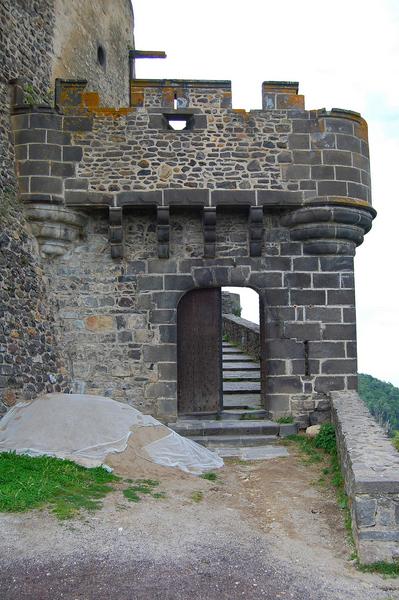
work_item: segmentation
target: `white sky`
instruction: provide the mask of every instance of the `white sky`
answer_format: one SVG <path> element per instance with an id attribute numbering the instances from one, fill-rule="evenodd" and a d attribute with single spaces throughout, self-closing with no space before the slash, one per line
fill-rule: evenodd
<path id="1" fill-rule="evenodd" d="M 158 78 L 231 79 L 233 86 L 233 104 L 234 108 L 261 109 L 261 83 L 265 80 L 298 80 L 308 109 L 340 107 L 359 111 L 368 120 L 372 166 L 373 204 L 379 213 L 373 228 L 357 251 L 356 264 L 359 370 L 399 385 L 399 373 L 397 351 L 399 344 L 399 270 L 397 265 L 399 233 L 399 191 L 396 177 L 399 161 L 399 0 L 301 0 L 248 0 L 244 3 L 233 0 L 204 0 L 193 2 L 177 0 L 134 0 L 136 49 L 165 50 L 168 56 L 166 60 L 137 60 L 137 78 Z M 250 300 L 244 300 L 245 318 L 254 320 L 258 309 L 252 306 Z"/>

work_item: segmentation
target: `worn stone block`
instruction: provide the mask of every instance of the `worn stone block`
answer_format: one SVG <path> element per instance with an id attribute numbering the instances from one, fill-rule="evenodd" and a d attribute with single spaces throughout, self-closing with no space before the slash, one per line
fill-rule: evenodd
<path id="1" fill-rule="evenodd" d="M 249 279 L 249 285 L 259 288 L 266 288 L 264 289 L 273 288 L 282 288 L 282 273 L 278 272 L 261 272 L 263 273 L 252 272 Z"/>
<path id="2" fill-rule="evenodd" d="M 61 146 L 54 144 L 43 144 L 30 143 L 29 146 L 29 159 L 34 160 L 44 160 L 61 161 Z"/>
<path id="3" fill-rule="evenodd" d="M 316 257 L 293 257 L 293 271 L 319 271 L 319 259 Z"/>
<path id="4" fill-rule="evenodd" d="M 343 376 L 317 376 L 314 383 L 315 391 L 327 393 L 334 390 L 341 390 L 345 389 L 345 380 Z"/>
<path id="5" fill-rule="evenodd" d="M 355 294 L 354 289 L 341 289 L 339 290 L 327 290 L 328 305 L 355 305 Z"/>
<path id="6" fill-rule="evenodd" d="M 159 326 L 160 338 L 161 343 L 175 343 L 177 340 L 177 334 L 176 327 L 173 323 L 172 325 L 161 325 Z"/>
<path id="7" fill-rule="evenodd" d="M 62 156 L 64 161 L 80 162 L 82 159 L 83 154 L 83 150 L 82 147 L 76 146 L 63 146 L 62 151 Z"/>
<path id="8" fill-rule="evenodd" d="M 172 344 L 162 344 L 157 346 L 149 345 L 145 345 L 143 348 L 143 356 L 144 362 L 176 362 L 176 344 L 170 343 Z"/>
<path id="9" fill-rule="evenodd" d="M 63 190 L 62 181 L 59 177 L 32 176 L 30 182 L 30 191 L 33 193 L 39 193 L 41 192 L 49 194 L 56 194 L 61 195 Z"/>
<path id="10" fill-rule="evenodd" d="M 138 281 L 138 290 L 143 291 L 162 290 L 164 286 L 163 276 L 159 275 L 141 275 Z"/>
<path id="11" fill-rule="evenodd" d="M 290 288 L 307 288 L 311 286 L 311 275 L 308 273 L 288 273 L 284 275 L 284 285 Z"/>
<path id="12" fill-rule="evenodd" d="M 301 323 L 292 323 L 286 322 L 284 325 L 284 336 L 288 338 L 294 338 L 302 340 L 316 340 L 321 338 L 321 331 L 319 323 L 307 323 L 309 322 Z"/>
<path id="13" fill-rule="evenodd" d="M 167 362 L 163 363 L 158 363 L 158 370 L 159 376 L 161 381 L 175 381 L 177 378 L 177 367 L 176 363 L 172 362 Z"/>
<path id="14" fill-rule="evenodd" d="M 34 161 L 26 160 L 28 161 L 19 162 L 18 169 L 21 176 L 28 175 L 26 176 L 33 175 L 49 175 L 50 165 L 50 161 L 46 161 L 32 160 Z"/>
<path id="15" fill-rule="evenodd" d="M 356 339 L 356 324 L 327 324 L 323 331 L 323 340 L 346 340 L 351 341 Z"/>
<path id="16" fill-rule="evenodd" d="M 315 273 L 313 276 L 313 286 L 316 288 L 340 288 L 340 275 L 336 273 Z"/>
<path id="17" fill-rule="evenodd" d="M 344 342 L 327 342 L 325 341 L 321 342 L 313 341 L 309 341 L 309 358 L 345 358 L 345 346 Z"/>
<path id="18" fill-rule="evenodd" d="M 341 196 L 345 196 L 347 193 L 347 186 L 346 182 L 336 181 L 329 180 L 331 181 L 318 181 L 317 186 L 317 190 L 319 195 L 334 196 L 334 195 Z"/>
<path id="19" fill-rule="evenodd" d="M 98 332 L 102 332 L 113 331 L 115 328 L 115 322 L 113 316 L 103 315 L 93 315 L 85 318 L 85 327 L 90 331 Z"/>
<path id="20" fill-rule="evenodd" d="M 352 157 L 351 152 L 338 150 L 323 150 L 323 163 L 327 165 L 346 165 L 351 166 L 352 162 Z"/>
<path id="21" fill-rule="evenodd" d="M 296 305 L 326 305 L 326 294 L 324 290 L 316 290 L 310 289 L 306 290 L 296 289 L 290 289 L 290 300 L 291 304 Z"/>
<path id="22" fill-rule="evenodd" d="M 356 373 L 357 367 L 357 361 L 353 359 L 328 359 L 323 361 L 321 367 L 322 374 L 349 374 Z"/>
<path id="23" fill-rule="evenodd" d="M 165 275 L 164 279 L 165 281 L 165 290 L 178 290 L 185 291 L 193 288 L 194 284 L 193 277 L 190 275 L 176 274 L 178 275 Z"/>
<path id="24" fill-rule="evenodd" d="M 321 180 L 328 180 L 335 179 L 334 168 L 335 167 L 330 166 L 326 166 L 322 165 L 324 166 L 312 166 L 311 169 L 311 177 L 312 179 Z"/>
<path id="25" fill-rule="evenodd" d="M 20 130 L 15 132 L 14 136 L 15 144 L 17 145 L 21 144 L 40 143 L 45 143 L 46 139 L 46 132 L 43 130 L 32 130 Z"/>
<path id="26" fill-rule="evenodd" d="M 271 394 L 291 393 L 295 393 L 302 392 L 302 383 L 299 377 L 295 376 L 269 376 L 266 382 L 266 391 Z"/>
<path id="27" fill-rule="evenodd" d="M 75 174 L 75 166 L 73 163 L 55 162 L 51 162 L 51 175 L 59 177 L 73 177 Z"/>
<path id="28" fill-rule="evenodd" d="M 163 260 L 157 259 L 149 259 L 147 265 L 148 263 L 148 273 L 152 274 L 175 273 L 177 272 L 177 265 L 176 261 L 172 260 L 162 259 Z"/>

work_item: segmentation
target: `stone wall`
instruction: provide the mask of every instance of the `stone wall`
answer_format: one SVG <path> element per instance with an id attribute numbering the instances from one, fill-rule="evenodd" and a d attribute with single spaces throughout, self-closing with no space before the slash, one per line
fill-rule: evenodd
<path id="1" fill-rule="evenodd" d="M 223 290 L 222 293 L 222 313 L 231 314 L 238 316 L 241 314 L 241 305 L 240 294 L 228 292 Z"/>
<path id="2" fill-rule="evenodd" d="M 54 316 L 57 307 L 40 264 L 37 241 L 32 234 L 37 234 L 38 225 L 26 222 L 25 217 L 30 212 L 24 210 L 16 195 L 16 172 L 15 157 L 35 160 L 34 149 L 29 157 L 25 155 L 18 129 L 11 129 L 10 113 L 20 103 L 24 103 L 24 110 L 30 111 L 29 105 L 35 105 L 40 115 L 46 114 L 50 107 L 41 105 L 52 101 L 54 86 L 53 75 L 80 78 L 93 74 L 95 70 L 83 51 L 93 46 L 98 34 L 106 29 L 106 45 L 110 49 L 108 66 L 114 67 L 114 62 L 121 59 L 124 77 L 116 67 L 111 77 L 107 68 L 101 68 L 97 73 L 101 89 L 110 100 L 115 100 L 109 89 L 121 94 L 122 102 L 128 100 L 128 38 L 133 44 L 133 22 L 130 1 L 113 2 L 113 11 L 109 10 L 110 3 L 103 3 L 102 12 L 94 12 L 94 3 L 79 3 L 49 0 L 0 0 L 0 53 L 2 60 L 0 79 L 0 408 L 0 414 L 17 400 L 31 398 L 41 391 L 67 391 L 69 387 L 68 366 L 68 352 L 61 352 L 56 340 Z M 45 216 L 48 230 L 52 230 L 57 239 L 64 236 L 63 230 L 68 229 L 69 240 L 80 227 L 81 217 L 58 209 L 56 223 L 52 209 L 47 209 Z M 47 138 L 48 145 L 59 143 L 63 136 L 54 130 Z M 33 167 L 34 174 L 42 174 L 42 164 L 38 160 Z M 19 200 L 23 199 L 23 178 L 18 185 Z M 41 133 L 32 134 L 31 141 L 42 140 Z M 20 79 L 21 85 L 10 87 L 10 80 Z M 17 176 L 23 177 L 23 168 L 18 168 Z M 54 34 L 57 48 L 57 57 L 54 53 Z M 54 172 L 61 166 L 54 163 L 52 168 Z M 42 200 L 47 197 L 41 194 L 36 195 Z M 74 63 L 77 54 L 83 57 Z M 97 59 L 97 46 L 93 51 Z M 104 15 L 105 4 L 109 7 Z M 122 22 L 121 32 L 117 31 Z"/>
<path id="3" fill-rule="evenodd" d="M 64 82 L 57 91 L 57 106 L 63 110 L 15 107 L 13 122 L 17 149 L 20 196 L 43 255 L 53 259 L 42 263 L 59 304 L 57 315 L 59 341 L 71 360 L 74 387 L 114 396 L 167 420 L 177 417 L 176 328 L 179 300 L 185 292 L 198 287 L 250 286 L 260 294 L 263 368 L 262 401 L 272 417 L 294 414 L 303 426 L 324 419 L 328 406 L 327 394 L 332 390 L 357 389 L 355 300 L 352 258 L 375 214 L 369 203 L 366 125 L 359 115 L 345 111 L 304 111 L 301 98 L 291 84 L 264 84 L 264 110 L 245 113 L 231 109 L 230 86 L 225 82 L 135 82 L 131 85 L 131 107 L 115 109 L 101 107 L 97 93 L 87 93 L 83 82 Z M 170 124 L 171 116 L 187 120 L 186 130 L 175 131 Z"/>
<path id="4" fill-rule="evenodd" d="M 227 337 L 228 340 L 236 344 L 255 359 L 260 360 L 261 353 L 260 334 L 260 330 L 259 325 L 232 314 L 223 314 L 222 320 L 223 322 L 223 335 Z"/>
<path id="5" fill-rule="evenodd" d="M 0 31 L 0 53 L 2 57 L 2 63 L 0 77 L 0 167 L 1 171 L 0 184 L 0 192 L 13 187 L 14 172 L 13 157 L 14 156 L 9 118 L 10 112 L 10 99 L 9 80 L 22 76 L 30 85 L 29 96 L 37 100 L 44 97 L 50 86 L 52 46 L 52 38 L 54 23 L 53 0 L 0 0 L 0 20 L 2 24 Z"/>
<path id="6" fill-rule="evenodd" d="M 55 10 L 54 51 L 51 79 L 53 83 L 56 78 L 79 79 L 87 79 L 89 89 L 99 90 L 105 104 L 110 106 L 127 105 L 129 101 L 129 50 L 134 48 L 133 23 L 133 10 L 130 0 L 77 0 L 55 0 Z"/>
<path id="7" fill-rule="evenodd" d="M 336 428 L 338 449 L 345 480 L 345 488 L 351 503 L 352 528 L 360 562 L 367 564 L 381 561 L 394 562 L 399 559 L 399 455 L 379 424 L 377 424 L 356 392 L 332 392 L 332 415 Z"/>
<path id="8" fill-rule="evenodd" d="M 49 0 L 16 1 L 0 0 L 0 50 L 3 59 L 0 86 L 0 168 L 0 408 L 0 415 L 18 400 L 31 398 L 41 391 L 68 391 L 67 361 L 62 360 L 55 338 L 54 328 L 53 305 L 43 273 L 38 261 L 37 242 L 32 236 L 22 213 L 22 208 L 16 197 L 13 135 L 10 124 L 10 104 L 13 98 L 8 80 L 22 76 L 26 82 L 26 98 L 30 101 L 38 101 L 46 96 L 50 83 L 52 48 L 52 36 L 54 25 L 53 1 Z"/>

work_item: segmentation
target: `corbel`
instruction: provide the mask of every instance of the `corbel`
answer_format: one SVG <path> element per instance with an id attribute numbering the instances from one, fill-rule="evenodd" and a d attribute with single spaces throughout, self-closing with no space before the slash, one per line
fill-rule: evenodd
<path id="1" fill-rule="evenodd" d="M 157 206 L 157 232 L 158 254 L 158 258 L 169 258 L 169 248 L 170 226 L 170 212 L 169 207 L 161 206 Z"/>
<path id="2" fill-rule="evenodd" d="M 109 239 L 111 246 L 111 258 L 122 258 L 124 254 L 123 239 L 122 212 L 123 209 L 120 207 L 109 207 Z"/>
<path id="3" fill-rule="evenodd" d="M 216 207 L 204 207 L 203 218 L 204 251 L 204 257 L 209 258 L 215 258 L 216 232 Z"/>
<path id="4" fill-rule="evenodd" d="M 249 252 L 250 256 L 256 257 L 261 256 L 262 251 L 263 233 L 263 207 L 251 206 L 249 210 Z"/>

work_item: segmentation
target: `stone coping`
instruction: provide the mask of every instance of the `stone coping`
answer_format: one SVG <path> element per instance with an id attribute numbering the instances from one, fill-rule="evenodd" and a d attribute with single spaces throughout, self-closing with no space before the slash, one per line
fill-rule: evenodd
<path id="1" fill-rule="evenodd" d="M 260 329 L 258 324 L 252 322 L 232 314 L 223 314 L 223 319 L 229 320 L 230 321 L 242 327 L 246 328 L 259 335 Z"/>
<path id="2" fill-rule="evenodd" d="M 341 459 L 345 468 L 345 479 L 348 494 L 378 492 L 399 493 L 399 455 L 381 426 L 376 422 L 355 390 L 345 392 L 332 392 L 332 414 L 337 430 Z"/>

